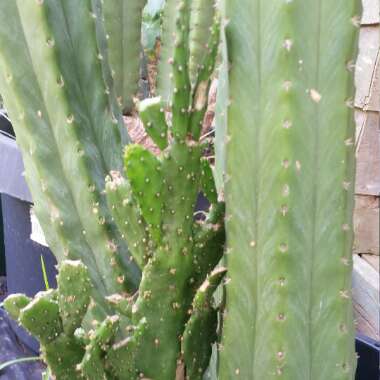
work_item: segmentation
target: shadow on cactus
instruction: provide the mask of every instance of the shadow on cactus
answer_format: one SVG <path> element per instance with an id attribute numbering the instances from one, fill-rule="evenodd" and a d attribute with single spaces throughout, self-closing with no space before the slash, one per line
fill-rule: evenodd
<path id="1" fill-rule="evenodd" d="M 110 214 L 110 222 L 128 245 L 130 258 L 143 274 L 137 290 L 132 287 L 108 286 L 106 292 L 99 294 L 88 263 L 77 260 L 60 260 L 57 289 L 38 293 L 33 300 L 23 295 L 12 295 L 5 301 L 5 307 L 12 316 L 40 341 L 44 359 L 55 379 L 135 379 L 140 378 L 160 380 L 175 379 L 178 375 L 192 380 L 201 379 L 209 364 L 213 344 L 217 339 L 218 309 L 213 300 L 213 293 L 222 281 L 226 272 L 225 268 L 216 268 L 223 254 L 225 236 L 224 227 L 224 203 L 218 201 L 212 172 L 208 160 L 202 157 L 205 146 L 200 138 L 207 102 L 210 79 L 214 70 L 219 41 L 219 18 L 215 13 L 207 45 L 194 47 L 189 43 L 190 15 L 190 2 L 184 0 L 177 9 L 175 47 L 168 63 L 171 67 L 173 82 L 172 102 L 168 107 L 159 97 L 142 101 L 137 105 L 147 133 L 162 152 L 157 156 L 137 144 L 126 145 L 124 156 L 124 168 L 114 166 L 105 180 L 104 205 Z M 119 245 L 109 240 L 110 250 L 115 253 L 110 263 L 97 261 L 102 274 L 102 265 L 118 266 L 116 284 L 128 283 L 128 272 L 123 272 L 118 263 Z M 195 221 L 194 215 L 196 200 L 202 191 L 212 203 L 204 221 Z M 190 72 L 189 65 L 192 49 L 204 49 L 202 62 Z M 90 320 L 96 312 L 98 299 L 105 303 L 107 317 Z M 109 279 L 103 275 L 104 282 Z"/>

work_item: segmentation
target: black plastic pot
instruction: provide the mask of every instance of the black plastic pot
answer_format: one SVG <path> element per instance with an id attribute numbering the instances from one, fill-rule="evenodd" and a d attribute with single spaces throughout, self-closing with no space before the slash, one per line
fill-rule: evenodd
<path id="1" fill-rule="evenodd" d="M 8 120 L 0 114 L 0 127 L 6 129 L 6 133 L 0 132 L 0 190 L 4 244 L 7 290 L 8 294 L 17 293 L 24 293 L 31 296 L 46 288 L 42 273 L 41 256 L 43 257 L 50 286 L 55 286 L 56 264 L 55 258 L 49 249 L 31 239 L 32 228 L 31 217 L 31 210 L 32 202 L 30 193 L 22 174 L 24 170 L 21 154 L 14 138 L 8 133 L 13 131 L 7 124 Z M 12 327 L 20 340 L 34 350 L 38 351 L 38 342 L 15 323 L 13 323 Z"/>
<path id="2" fill-rule="evenodd" d="M 356 350 L 359 356 L 357 369 L 356 376 L 355 380 L 380 380 L 380 343 L 368 337 L 362 335 L 358 335 L 356 339 Z"/>

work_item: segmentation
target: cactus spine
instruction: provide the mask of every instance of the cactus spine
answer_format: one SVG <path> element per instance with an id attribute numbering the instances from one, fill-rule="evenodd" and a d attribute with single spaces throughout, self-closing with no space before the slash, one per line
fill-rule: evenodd
<path id="1" fill-rule="evenodd" d="M 351 286 L 352 261 L 351 257 L 354 174 L 354 128 L 352 104 L 353 82 L 348 63 L 355 61 L 355 45 L 359 15 L 358 1 L 247 1 L 227 1 L 229 56 L 231 60 L 230 83 L 231 104 L 228 117 L 226 205 L 227 257 L 230 281 L 227 287 L 227 301 L 222 349 L 220 378 L 224 380 L 236 378 L 248 379 L 333 380 L 353 379 L 355 371 L 354 330 L 352 315 Z"/>

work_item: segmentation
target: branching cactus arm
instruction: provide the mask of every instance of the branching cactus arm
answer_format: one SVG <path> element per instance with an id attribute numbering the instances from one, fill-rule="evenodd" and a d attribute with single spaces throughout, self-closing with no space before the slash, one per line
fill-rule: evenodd
<path id="1" fill-rule="evenodd" d="M 213 271 L 198 290 L 194 298 L 190 318 L 186 325 L 183 337 L 182 349 L 186 366 L 186 378 L 190 380 L 201 380 L 209 364 L 212 350 L 212 345 L 217 339 L 218 314 L 217 310 L 213 305 L 213 295 L 216 289 L 220 284 L 227 271 L 226 268 L 221 267 Z"/>
<path id="2" fill-rule="evenodd" d="M 180 360 L 180 338 L 184 331 L 184 325 L 188 318 L 188 312 L 197 288 L 219 260 L 222 252 L 224 231 L 218 224 L 219 216 L 223 221 L 223 211 L 218 214 L 214 221 L 198 228 L 194 223 L 193 216 L 197 196 L 202 187 L 200 180 L 202 170 L 201 159 L 202 148 L 197 135 L 192 135 L 189 126 L 194 111 L 191 107 L 181 108 L 181 104 L 192 104 L 193 98 L 189 84 L 189 76 L 187 63 L 188 45 L 185 26 L 178 22 L 178 42 L 172 63 L 177 71 L 173 81 L 181 88 L 177 93 L 173 89 L 173 111 L 177 112 L 169 129 L 171 140 L 161 156 L 157 158 L 139 146 L 127 146 L 125 156 L 126 176 L 132 191 L 132 197 L 141 211 L 143 220 L 146 224 L 155 248 L 144 269 L 137 298 L 132 307 L 132 321 L 135 328 L 145 319 L 144 329 L 137 329 L 141 343 L 135 346 L 131 345 L 126 340 L 124 349 L 118 352 L 118 356 L 126 355 L 125 361 L 129 362 L 133 356 L 135 363 L 130 369 L 133 373 L 159 380 L 174 378 L 178 360 Z M 182 2 L 178 8 L 178 19 L 188 23 L 188 2 Z M 214 185 L 209 183 L 209 176 L 205 176 L 205 183 L 211 195 L 215 195 Z M 209 257 L 205 255 L 208 246 L 215 250 Z M 122 304 L 122 298 L 115 296 L 115 300 Z M 208 53 L 216 55 L 216 50 L 212 49 Z M 212 66 L 215 61 L 215 55 L 210 61 Z M 204 115 L 205 109 L 200 110 L 200 114 Z M 208 81 L 204 77 L 206 86 L 208 89 Z M 214 206 L 219 209 L 219 205 Z"/>
<path id="3" fill-rule="evenodd" d="M 102 2 L 105 27 L 107 35 L 108 52 L 116 94 L 124 113 L 130 113 L 134 108 L 134 98 L 137 94 L 140 71 L 141 37 L 141 30 L 142 12 L 147 0 L 106 0 Z"/>
<path id="4" fill-rule="evenodd" d="M 31 333 L 38 338 L 41 344 L 42 355 L 55 377 L 60 380 L 78 379 L 82 377 L 76 366 L 81 362 L 85 352 L 83 342 L 73 332 L 81 326 L 82 320 L 87 310 L 89 304 L 91 291 L 89 273 L 86 267 L 80 261 L 64 261 L 59 265 L 58 289 L 38 293 L 33 300 L 28 300 L 25 296 L 15 295 L 9 297 L 4 304 L 7 311 L 14 317 L 18 316 L 19 323 Z"/>

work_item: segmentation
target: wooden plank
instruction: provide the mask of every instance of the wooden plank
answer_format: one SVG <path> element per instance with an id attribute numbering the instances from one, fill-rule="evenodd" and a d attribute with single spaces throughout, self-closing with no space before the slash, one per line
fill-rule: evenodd
<path id="1" fill-rule="evenodd" d="M 357 156 L 356 181 L 355 190 L 356 194 L 375 195 L 380 195 L 380 127 L 380 114 L 377 112 L 364 112 L 358 110 L 356 114 L 357 130 Z"/>
<path id="2" fill-rule="evenodd" d="M 380 258 L 378 255 L 364 254 L 363 255 L 359 255 L 369 264 L 379 273 L 380 271 Z"/>
<path id="3" fill-rule="evenodd" d="M 379 205 L 380 201 L 379 197 L 357 195 L 355 198 L 356 203 L 354 213 L 354 225 L 355 237 L 353 251 L 354 253 L 379 255 L 379 219 L 380 215 L 379 210 Z"/>
<path id="4" fill-rule="evenodd" d="M 363 11 L 361 23 L 363 25 L 370 25 L 379 24 L 380 4 L 378 0 L 362 0 Z"/>
<path id="5" fill-rule="evenodd" d="M 364 334 L 378 340 L 380 339 L 379 330 L 379 273 L 368 263 L 357 255 L 354 255 L 353 288 L 352 292 L 353 296 L 354 313 L 356 324 L 356 328 L 359 333 Z"/>
<path id="6" fill-rule="evenodd" d="M 380 37 L 379 26 L 365 26 L 360 29 L 359 44 L 359 53 L 356 64 L 355 81 L 356 87 L 355 106 L 363 110 L 380 111 L 380 87 L 379 80 L 380 72 L 379 55 Z"/>

